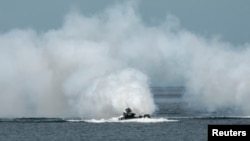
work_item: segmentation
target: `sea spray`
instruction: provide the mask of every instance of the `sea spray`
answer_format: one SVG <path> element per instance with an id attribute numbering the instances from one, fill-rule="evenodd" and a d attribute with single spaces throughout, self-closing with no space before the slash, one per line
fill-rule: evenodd
<path id="1" fill-rule="evenodd" d="M 126 108 L 130 107 L 135 113 L 143 115 L 144 114 L 151 114 L 155 111 L 156 107 L 153 100 L 153 97 L 150 91 L 147 76 L 141 72 L 137 70 L 129 68 L 130 69 L 126 69 L 112 73 L 104 75 L 104 76 L 96 79 L 94 83 L 87 91 L 82 94 L 79 100 L 79 105 L 78 110 L 81 115 L 90 118 L 108 118 L 116 116 L 120 116 L 125 109 Z"/>

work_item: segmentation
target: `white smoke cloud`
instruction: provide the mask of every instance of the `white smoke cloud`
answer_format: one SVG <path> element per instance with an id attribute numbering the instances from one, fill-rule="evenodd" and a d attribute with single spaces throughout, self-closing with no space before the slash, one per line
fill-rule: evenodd
<path id="1" fill-rule="evenodd" d="M 124 109 L 130 106 L 135 113 L 142 115 L 154 112 L 156 108 L 151 94 L 148 85 L 148 81 L 146 76 L 142 73 L 136 70 L 132 69 L 128 69 L 117 72 L 97 78 L 94 83 L 88 90 L 86 94 L 82 94 L 80 98 L 79 107 L 80 113 L 84 115 L 88 115 L 88 117 L 97 117 L 101 118 L 104 117 L 108 117 L 111 115 L 115 115 L 119 116 Z M 95 105 L 91 107 L 89 105 Z"/>
<path id="2" fill-rule="evenodd" d="M 62 27 L 42 33 L 38 33 L 31 29 L 14 29 L 6 33 L 0 34 L 0 117 L 38 116 L 55 117 L 76 116 L 96 118 L 118 116 L 128 105 L 138 113 L 153 113 L 156 109 L 148 85 L 158 86 L 177 85 L 184 85 L 187 89 L 186 96 L 190 98 L 189 104 L 194 107 L 202 107 L 210 111 L 215 111 L 221 108 L 234 107 L 246 113 L 250 113 L 249 94 L 249 82 L 248 75 L 250 68 L 248 64 L 249 56 L 249 45 L 247 44 L 243 47 L 235 46 L 217 39 L 207 39 L 181 28 L 178 19 L 170 14 L 161 25 L 149 26 L 143 23 L 133 4 L 117 5 L 109 8 L 105 12 L 88 17 L 76 12 L 69 13 L 66 17 Z"/>

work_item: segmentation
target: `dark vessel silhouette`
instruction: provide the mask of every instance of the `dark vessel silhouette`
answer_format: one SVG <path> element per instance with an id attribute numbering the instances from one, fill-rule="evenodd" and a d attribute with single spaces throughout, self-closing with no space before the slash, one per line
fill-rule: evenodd
<path id="1" fill-rule="evenodd" d="M 150 115 L 148 114 L 146 114 L 142 116 L 143 115 L 136 116 L 136 114 L 132 112 L 133 111 L 129 108 L 126 108 L 125 111 L 127 112 L 124 112 L 122 117 L 119 118 L 119 120 L 135 119 L 140 118 L 150 118 Z"/>

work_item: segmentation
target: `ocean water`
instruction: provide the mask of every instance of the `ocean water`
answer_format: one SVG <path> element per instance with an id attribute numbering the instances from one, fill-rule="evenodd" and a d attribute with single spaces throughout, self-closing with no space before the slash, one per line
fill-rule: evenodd
<path id="1" fill-rule="evenodd" d="M 195 111 L 191 109 L 187 108 L 183 95 L 186 90 L 182 87 L 155 87 L 151 89 L 154 94 L 154 99 L 158 107 L 158 111 L 153 114 L 151 119 L 139 119 L 119 122 L 116 117 L 109 119 L 89 119 L 71 118 L 67 119 L 57 118 L 16 118 L 12 119 L 4 118 L 0 118 L 0 141 L 7 141 L 11 140 L 16 141 L 25 141 L 29 140 L 42 141 L 107 141 L 118 140 L 125 141 L 129 140 L 144 141 L 207 141 L 207 128 L 209 124 L 250 124 L 250 118 L 241 116 L 232 116 L 221 113 L 208 113 L 200 111 Z"/>

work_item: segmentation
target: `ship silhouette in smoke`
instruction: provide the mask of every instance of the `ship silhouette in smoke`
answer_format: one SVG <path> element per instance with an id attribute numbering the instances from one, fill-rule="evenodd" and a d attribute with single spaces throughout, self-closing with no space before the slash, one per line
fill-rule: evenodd
<path id="1" fill-rule="evenodd" d="M 120 120 L 136 119 L 141 118 L 150 118 L 151 117 L 150 114 L 145 114 L 142 116 L 143 115 L 136 116 L 136 114 L 132 112 L 131 108 L 126 108 L 124 113 L 123 114 L 119 119 Z"/>

